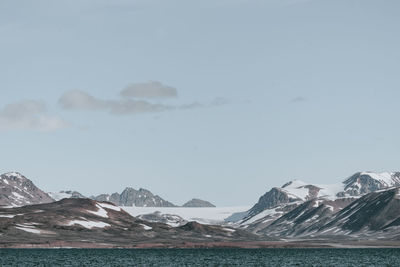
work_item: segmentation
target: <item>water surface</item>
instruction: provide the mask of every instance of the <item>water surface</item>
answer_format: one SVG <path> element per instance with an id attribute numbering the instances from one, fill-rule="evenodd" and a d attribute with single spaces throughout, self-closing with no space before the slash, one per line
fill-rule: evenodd
<path id="1" fill-rule="evenodd" d="M 388 249 L 383 249 L 0 249 L 0 266 L 400 266 L 400 249 Z"/>

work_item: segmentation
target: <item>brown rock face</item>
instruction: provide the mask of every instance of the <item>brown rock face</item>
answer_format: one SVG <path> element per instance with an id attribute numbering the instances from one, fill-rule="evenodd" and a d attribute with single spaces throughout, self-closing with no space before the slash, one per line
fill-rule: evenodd
<path id="1" fill-rule="evenodd" d="M 20 206 L 36 204 L 45 203 L 49 203 L 54 201 L 50 196 L 35 186 L 32 181 L 28 179 L 24 176 L 19 173 L 15 172 L 10 172 L 0 176 L 0 206 Z"/>

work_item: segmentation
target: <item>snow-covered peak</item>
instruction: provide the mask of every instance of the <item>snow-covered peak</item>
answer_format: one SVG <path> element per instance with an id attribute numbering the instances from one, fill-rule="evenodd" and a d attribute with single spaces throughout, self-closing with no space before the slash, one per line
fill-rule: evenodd
<path id="1" fill-rule="evenodd" d="M 47 203 L 51 202 L 54 200 L 41 190 L 34 185 L 31 181 L 21 174 L 17 172 L 11 172 L 0 175 L 0 205 L 11 206 L 20 206 L 32 204 Z"/>
<path id="2" fill-rule="evenodd" d="M 344 191 L 340 196 L 359 196 L 368 193 L 376 191 L 382 189 L 394 186 L 400 186 L 400 173 L 388 172 L 381 173 L 371 172 L 359 172 L 348 178 L 343 182 L 344 186 L 345 186 Z"/>
<path id="3" fill-rule="evenodd" d="M 3 173 L 2 178 L 9 178 L 24 179 L 24 178 L 26 179 L 21 173 L 17 172 L 9 172 L 4 174 Z"/>
<path id="4" fill-rule="evenodd" d="M 361 171 L 360 176 L 364 176 L 365 175 L 370 177 L 373 179 L 378 181 L 388 187 L 394 186 L 399 183 L 400 183 L 400 179 L 398 175 L 398 173 L 390 172 L 384 172 L 380 173 L 372 172 L 362 172 Z"/>
<path id="5" fill-rule="evenodd" d="M 289 195 L 295 198 L 301 199 L 302 200 L 306 200 L 308 197 L 309 199 L 309 194 L 310 188 L 308 188 L 307 183 L 300 180 L 293 180 L 283 185 L 281 189 Z"/>
<path id="6" fill-rule="evenodd" d="M 358 196 L 381 189 L 396 186 L 400 186 L 400 172 L 383 172 L 381 173 L 365 171 L 366 172 L 359 172 L 346 179 L 343 183 L 329 184 L 312 184 L 299 180 L 294 180 L 285 184 L 280 189 L 292 197 L 296 197 L 304 201 L 314 198 L 323 198 L 333 200 L 339 197 L 354 197 Z"/>

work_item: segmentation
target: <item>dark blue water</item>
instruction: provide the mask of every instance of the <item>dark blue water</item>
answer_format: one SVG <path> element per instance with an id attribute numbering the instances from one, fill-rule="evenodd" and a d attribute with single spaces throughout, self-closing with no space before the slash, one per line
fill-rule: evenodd
<path id="1" fill-rule="evenodd" d="M 0 266 L 400 266 L 400 249 L 151 249 L 143 250 L 121 249 L 0 249 Z"/>

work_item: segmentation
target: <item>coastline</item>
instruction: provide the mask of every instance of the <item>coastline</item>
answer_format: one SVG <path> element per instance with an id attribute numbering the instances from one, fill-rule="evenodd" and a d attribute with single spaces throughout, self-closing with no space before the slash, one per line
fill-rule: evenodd
<path id="1" fill-rule="evenodd" d="M 191 249 L 226 248 L 249 249 L 289 249 L 328 248 L 332 249 L 351 248 L 400 248 L 400 242 L 394 241 L 389 241 L 345 242 L 336 243 L 322 242 L 300 241 L 291 242 L 273 241 L 227 242 L 200 242 L 164 243 L 152 243 L 124 244 L 92 243 L 72 242 L 59 241 L 53 242 L 36 244 L 32 243 L 28 244 L 0 244 L 0 249 Z"/>

